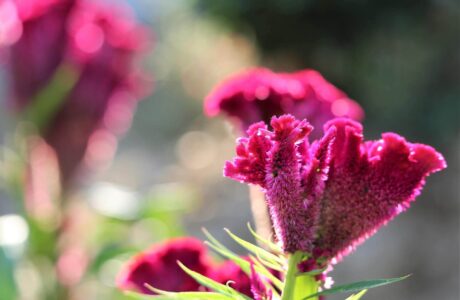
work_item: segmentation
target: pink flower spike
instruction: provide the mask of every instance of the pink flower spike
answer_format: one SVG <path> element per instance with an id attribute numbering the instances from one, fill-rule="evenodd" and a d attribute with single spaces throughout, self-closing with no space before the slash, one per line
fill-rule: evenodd
<path id="1" fill-rule="evenodd" d="M 192 270 L 204 275 L 206 275 L 210 272 L 212 265 L 210 260 L 207 254 L 207 250 L 202 242 L 194 238 L 176 238 L 168 241 L 132 258 L 120 273 L 117 278 L 117 286 L 121 289 L 138 291 L 147 294 L 154 294 L 144 284 L 148 284 L 156 288 L 168 291 L 176 292 L 189 291 L 198 291 L 201 287 L 196 281 L 182 270 L 176 262 L 179 261 Z"/>
<path id="2" fill-rule="evenodd" d="M 430 146 L 410 143 L 395 133 L 384 133 L 381 140 L 363 143 L 362 126 L 358 123 L 349 119 L 334 119 L 325 125 L 323 138 L 313 142 L 310 146 L 306 138 L 311 128 L 305 121 L 299 121 L 288 114 L 277 118 L 273 118 L 271 124 L 273 131 L 264 130 L 263 143 L 258 140 L 260 136 L 257 131 L 248 131 L 248 136 L 232 162 L 228 162 L 224 174 L 228 177 L 261 186 L 265 194 L 276 236 L 284 251 L 292 253 L 299 251 L 311 253 L 317 259 L 321 257 L 328 262 L 338 261 L 389 221 L 406 209 L 420 192 L 427 176 L 446 167 L 445 159 Z M 250 143 L 264 146 L 253 148 L 248 147 Z"/>
<path id="3" fill-rule="evenodd" d="M 212 117 L 223 113 L 232 120 L 239 129 L 245 130 L 253 123 L 260 121 L 269 122 L 272 116 L 279 116 L 283 114 L 291 114 L 300 119 L 307 118 L 312 125 L 318 128 L 318 132 L 314 132 L 314 137 L 319 137 L 322 124 L 335 117 L 347 117 L 357 120 L 362 120 L 364 113 L 360 106 L 353 100 L 326 80 L 319 72 L 312 70 L 305 70 L 292 73 L 275 73 L 265 68 L 255 68 L 234 75 L 217 86 L 205 99 L 204 110 L 207 115 Z"/>

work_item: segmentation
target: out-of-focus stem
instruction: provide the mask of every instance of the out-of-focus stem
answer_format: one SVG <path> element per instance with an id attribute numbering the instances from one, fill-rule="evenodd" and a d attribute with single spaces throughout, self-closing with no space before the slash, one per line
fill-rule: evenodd
<path id="1" fill-rule="evenodd" d="M 268 208 L 265 199 L 265 195 L 258 186 L 250 186 L 249 188 L 251 207 L 252 212 L 256 228 L 256 231 L 259 235 L 268 240 L 271 240 L 272 234 L 272 224 L 270 218 Z"/>

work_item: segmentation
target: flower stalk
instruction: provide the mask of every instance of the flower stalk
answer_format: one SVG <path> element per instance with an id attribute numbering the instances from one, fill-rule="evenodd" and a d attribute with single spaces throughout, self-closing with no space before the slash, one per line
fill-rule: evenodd
<path id="1" fill-rule="evenodd" d="M 305 275 L 299 274 L 298 265 L 304 257 L 304 253 L 300 251 L 297 251 L 289 257 L 288 262 L 288 268 L 285 279 L 285 285 L 282 294 L 281 300 L 292 300 L 303 299 L 310 295 L 318 292 L 319 285 L 317 281 L 315 280 L 314 275 Z M 316 297 L 310 299 L 316 300 L 319 298 L 317 297 Z"/>

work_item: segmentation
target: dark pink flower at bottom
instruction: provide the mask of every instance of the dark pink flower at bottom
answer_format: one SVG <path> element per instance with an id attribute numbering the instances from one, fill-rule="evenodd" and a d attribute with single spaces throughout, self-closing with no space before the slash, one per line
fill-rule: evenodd
<path id="1" fill-rule="evenodd" d="M 205 291 L 209 289 L 202 286 L 191 277 L 183 271 L 177 263 L 179 261 L 183 263 L 188 268 L 217 282 L 225 285 L 229 285 L 233 289 L 254 299 L 267 300 L 271 299 L 271 292 L 264 287 L 266 279 L 255 273 L 253 269 L 250 276 L 243 271 L 237 264 L 230 260 L 219 263 L 214 262 L 208 254 L 203 242 L 194 238 L 179 238 L 167 241 L 148 250 L 132 258 L 119 274 L 117 278 L 117 285 L 120 289 L 137 291 L 146 294 L 155 294 L 144 285 L 147 284 L 159 289 L 173 292 L 196 291 Z M 243 258 L 249 261 L 248 257 Z"/>
<path id="2" fill-rule="evenodd" d="M 117 281 L 117 286 L 121 289 L 133 290 L 148 294 L 154 294 L 144 285 L 148 284 L 154 287 L 162 290 L 175 292 L 190 291 L 198 291 L 201 286 L 191 277 L 182 270 L 177 262 L 180 261 L 188 268 L 201 274 L 206 275 L 211 271 L 211 263 L 207 254 L 207 250 L 202 242 L 193 238 L 178 238 L 170 240 L 136 256 L 125 267 L 118 276 Z"/>
<path id="3" fill-rule="evenodd" d="M 274 117 L 271 122 L 272 132 L 259 123 L 248 129 L 248 137 L 238 140 L 236 159 L 226 164 L 224 171 L 225 176 L 244 182 L 261 186 L 265 193 L 276 235 L 284 250 L 291 253 L 298 251 L 312 253 L 316 258 L 323 257 L 327 262 L 337 261 L 373 234 L 383 225 L 405 210 L 420 192 L 427 176 L 446 167 L 444 158 L 430 146 L 410 143 L 395 133 L 385 133 L 380 141 L 363 142 L 362 129 L 360 124 L 349 119 L 334 119 L 325 125 L 323 138 L 315 141 L 310 145 L 307 139 L 310 126 L 304 121 L 299 121 L 287 114 L 278 118 Z"/>

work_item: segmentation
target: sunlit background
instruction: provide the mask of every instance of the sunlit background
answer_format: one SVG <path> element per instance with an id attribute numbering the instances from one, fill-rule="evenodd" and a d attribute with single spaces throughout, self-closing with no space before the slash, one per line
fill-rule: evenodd
<path id="1" fill-rule="evenodd" d="M 130 130 L 121 140 L 113 161 L 100 167 L 98 171 L 79 178 L 79 187 L 71 196 L 78 216 L 72 235 L 86 239 L 97 259 L 89 274 L 78 280 L 75 299 L 123 299 L 114 289 L 114 278 L 122 262 L 133 253 L 165 238 L 186 233 L 202 238 L 201 227 L 206 227 L 222 240 L 229 242 L 221 229 L 225 227 L 249 239 L 246 223 L 251 220 L 247 187 L 222 177 L 223 162 L 233 156 L 236 134 L 223 118 L 208 119 L 203 114 L 203 99 L 215 84 L 230 74 L 251 66 L 266 66 L 278 71 L 292 71 L 304 68 L 316 69 L 364 107 L 366 114 L 364 125 L 366 139 L 377 139 L 381 132 L 394 131 L 413 141 L 432 145 L 447 157 L 448 169 L 429 178 L 426 188 L 411 209 L 382 230 L 336 267 L 332 274 L 337 284 L 364 279 L 391 277 L 412 274 L 410 278 L 398 284 L 370 291 L 366 297 L 370 299 L 459 299 L 459 183 L 460 53 L 460 4 L 455 1 L 387 1 L 370 3 L 365 1 L 282 1 L 204 0 L 190 1 L 130 0 L 139 21 L 151 28 L 155 45 L 145 60 L 145 66 L 154 76 L 153 94 L 140 102 Z M 0 194 L 0 244 L 12 255 L 20 255 L 30 233 L 7 192 Z M 39 289 L 44 279 L 24 262 L 15 276 L 26 287 L 21 299 L 35 299 L 34 290 Z M 12 147 L 17 123 L 5 106 L 0 111 L 0 127 L 4 147 Z M 75 268 L 87 259 L 79 259 L 78 248 L 61 262 L 64 267 Z M 6 98 L 7 73 L 1 72 L 0 91 Z M 235 251 L 243 251 L 228 242 Z M 343 299 L 342 295 L 328 299 Z"/>

